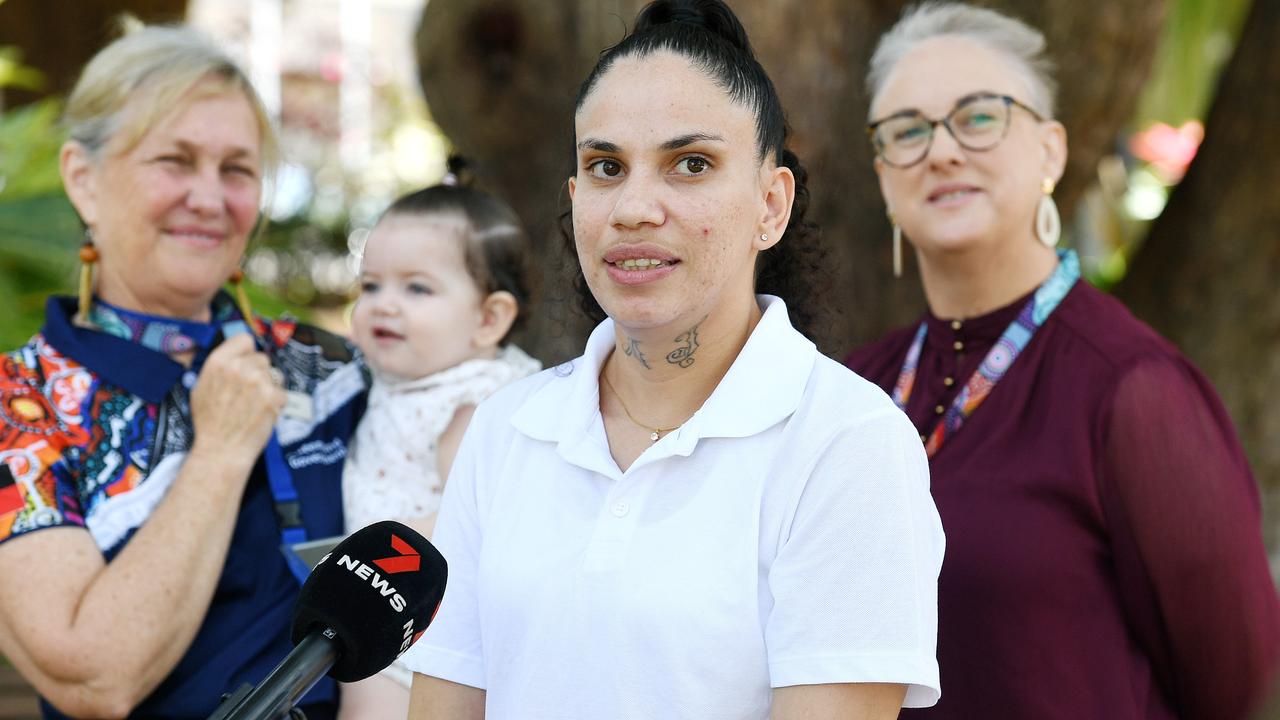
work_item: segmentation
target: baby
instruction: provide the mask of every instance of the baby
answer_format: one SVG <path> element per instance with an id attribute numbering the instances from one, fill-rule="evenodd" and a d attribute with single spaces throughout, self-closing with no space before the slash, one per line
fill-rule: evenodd
<path id="1" fill-rule="evenodd" d="M 374 374 L 367 408 L 350 447 L 343 478 L 344 511 L 348 533 L 382 519 L 396 519 L 430 537 L 450 465 L 476 405 L 501 386 L 540 370 L 540 364 L 506 339 L 524 320 L 529 300 L 528 243 L 514 210 L 493 196 L 465 186 L 440 185 L 414 192 L 395 201 L 376 224 L 366 243 L 360 276 L 361 290 L 352 317 L 354 339 Z M 406 717 L 411 674 L 397 663 L 370 679 L 343 688 L 340 718 Z"/>

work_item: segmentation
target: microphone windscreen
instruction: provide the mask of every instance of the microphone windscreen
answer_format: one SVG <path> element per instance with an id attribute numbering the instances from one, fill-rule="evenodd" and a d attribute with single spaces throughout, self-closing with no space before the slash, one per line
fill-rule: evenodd
<path id="1" fill-rule="evenodd" d="M 333 629 L 341 649 L 338 659 L 328 674 L 340 682 L 354 682 L 373 675 L 391 664 L 406 649 L 415 642 L 433 618 L 443 596 L 447 578 L 447 561 L 421 534 L 400 523 L 387 520 L 364 527 L 346 538 L 316 565 L 303 586 L 295 608 L 291 636 L 295 645 L 313 630 Z"/>

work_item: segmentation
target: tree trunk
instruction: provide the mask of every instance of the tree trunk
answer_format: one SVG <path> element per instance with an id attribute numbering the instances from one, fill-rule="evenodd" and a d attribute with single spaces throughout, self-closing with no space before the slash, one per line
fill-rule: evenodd
<path id="1" fill-rule="evenodd" d="M 1210 377 L 1235 421 L 1254 470 L 1274 509 L 1280 486 L 1280 310 L 1280 167 L 1280 138 L 1276 133 L 1280 118 L 1280 3 L 1274 0 L 1254 0 L 1235 53 L 1220 79 L 1218 94 L 1206 122 L 1206 136 L 1182 183 L 1178 185 L 1117 292 L 1137 314 L 1174 342 Z M 1269 546 L 1275 548 L 1277 537 L 1271 533 Z"/>
<path id="2" fill-rule="evenodd" d="M 560 360 L 579 353 L 586 328 L 581 322 L 563 322 L 572 301 L 553 220 L 572 161 L 570 144 L 573 94 L 602 49 L 620 40 L 643 2 L 616 0 L 430 0 L 417 35 L 422 85 L 435 118 L 459 151 L 475 159 L 481 180 L 509 200 L 533 230 L 543 261 L 545 295 L 522 342 L 543 359 Z M 795 132 L 792 145 L 810 169 L 815 219 L 822 225 L 842 281 L 832 304 L 843 313 L 826 337 L 815 338 L 826 352 L 841 353 L 917 316 L 924 304 L 913 270 L 900 282 L 892 279 L 888 227 L 871 164 L 872 154 L 863 129 L 868 109 L 862 80 L 876 39 L 897 18 L 904 3 L 893 0 L 741 0 L 735 4 L 764 66 L 775 80 Z M 994 4 L 1044 29 L 1059 61 L 1061 117 L 1073 141 L 1070 162 L 1057 199 L 1065 217 L 1130 115 L 1150 64 L 1164 11 L 1164 0 L 1120 0 L 1100 5 L 1068 0 L 1009 0 Z"/>
<path id="3" fill-rule="evenodd" d="M 23 64 L 37 68 L 46 75 L 47 85 L 38 93 L 15 90 L 5 90 L 5 107 L 13 107 L 47 95 L 65 94 L 71 89 L 88 59 L 118 35 L 117 20 L 126 13 L 146 22 L 178 22 L 184 19 L 187 2 L 182 0 L 0 0 L 0 45 L 15 45 L 23 51 Z"/>

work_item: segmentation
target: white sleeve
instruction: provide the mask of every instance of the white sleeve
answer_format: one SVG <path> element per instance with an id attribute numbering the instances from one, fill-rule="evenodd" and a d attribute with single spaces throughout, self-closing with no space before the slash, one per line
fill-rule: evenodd
<path id="1" fill-rule="evenodd" d="M 482 470 L 484 423 L 488 418 L 481 407 L 474 417 L 460 445 L 444 489 L 441 506 L 431 541 L 446 559 L 448 576 L 442 603 L 435 617 L 422 636 L 401 658 L 405 666 L 415 672 L 478 688 L 485 689 L 485 672 L 478 610 L 477 573 L 482 537 L 477 489 Z"/>
<path id="2" fill-rule="evenodd" d="M 808 473 L 791 522 L 767 577 L 774 604 L 765 627 L 772 687 L 834 683 L 878 682 L 908 685 L 904 707 L 928 707 L 941 697 L 936 652 L 937 624 L 937 581 L 944 549 L 944 533 L 930 493 L 927 459 L 917 434 L 904 415 L 895 410 L 876 414 L 832 437 Z"/>

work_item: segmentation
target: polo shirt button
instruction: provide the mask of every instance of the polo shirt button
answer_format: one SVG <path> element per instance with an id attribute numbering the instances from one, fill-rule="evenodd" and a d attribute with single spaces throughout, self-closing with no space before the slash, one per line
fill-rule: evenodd
<path id="1" fill-rule="evenodd" d="M 960 330 L 962 326 L 962 322 L 959 320 L 953 320 L 951 323 L 951 328 L 956 331 Z"/>
<path id="2" fill-rule="evenodd" d="M 953 343 L 953 348 L 957 351 L 962 351 L 964 347 L 964 343 L 958 340 Z"/>
<path id="3" fill-rule="evenodd" d="M 182 376 L 182 382 L 185 388 L 189 390 L 193 389 L 198 379 L 197 373 L 191 370 L 186 370 Z"/>
<path id="4" fill-rule="evenodd" d="M 944 413 L 945 409 L 943 405 L 937 405 L 934 409 L 935 414 L 940 415 Z"/>
<path id="5" fill-rule="evenodd" d="M 627 515 L 629 511 L 629 504 L 625 501 L 618 501 L 611 506 L 610 511 L 616 517 L 621 518 Z"/>
<path id="6" fill-rule="evenodd" d="M 951 377 L 945 377 L 943 382 L 946 387 L 951 387 L 954 383 L 954 379 Z"/>

